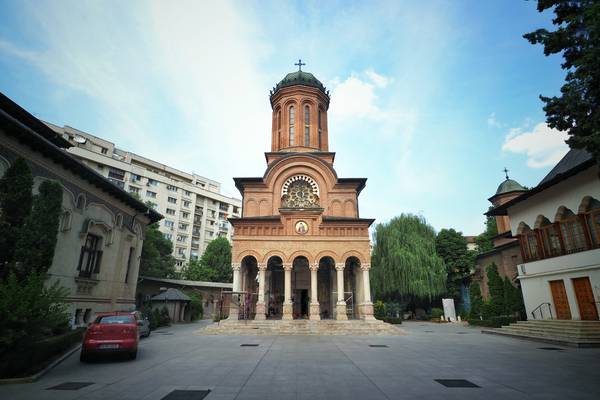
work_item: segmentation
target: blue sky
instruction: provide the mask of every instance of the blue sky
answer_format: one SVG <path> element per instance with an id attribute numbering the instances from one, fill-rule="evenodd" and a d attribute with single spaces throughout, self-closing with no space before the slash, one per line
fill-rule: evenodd
<path id="1" fill-rule="evenodd" d="M 502 168 L 508 167 L 512 178 L 533 187 L 567 151 L 564 134 L 551 131 L 546 125 L 539 94 L 557 94 L 564 78 L 559 57 L 544 57 L 541 47 L 526 43 L 521 34 L 550 24 L 551 14 L 538 14 L 533 1 L 392 1 L 388 2 L 182 1 L 0 1 L 0 90 L 39 118 L 58 124 L 71 126 L 111 140 L 120 147 L 182 169 L 222 181 L 225 194 L 239 196 L 232 183 L 232 176 L 262 176 L 265 168 L 263 152 L 270 149 L 270 121 L 269 90 L 302 58 L 307 64 L 304 69 L 315 74 L 332 92 L 329 120 L 330 149 L 336 152 L 336 169 L 340 177 L 368 177 L 367 187 L 360 196 L 361 216 L 384 221 L 403 212 L 420 213 L 437 229 L 451 227 L 470 235 L 482 232 L 487 201 L 504 178 Z"/>

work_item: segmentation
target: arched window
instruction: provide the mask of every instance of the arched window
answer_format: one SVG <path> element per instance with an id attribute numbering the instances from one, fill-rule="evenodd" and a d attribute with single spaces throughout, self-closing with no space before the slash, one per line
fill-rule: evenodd
<path id="1" fill-rule="evenodd" d="M 82 210 L 85 208 L 86 202 L 86 198 L 84 194 L 79 194 L 76 201 L 76 208 L 80 210 Z"/>
<path id="2" fill-rule="evenodd" d="M 292 105 L 289 109 L 289 145 L 294 147 L 295 143 L 294 137 L 295 135 L 295 109 Z"/>
<path id="3" fill-rule="evenodd" d="M 569 254 L 587 250 L 587 246 L 584 229 L 579 216 L 573 213 L 571 210 L 561 207 L 564 210 L 559 211 L 560 217 L 560 227 L 564 243 L 566 253 Z"/>
<path id="4" fill-rule="evenodd" d="M 307 148 L 308 147 L 310 146 L 310 107 L 307 105 L 305 105 L 304 110 L 304 144 Z"/>
<path id="5" fill-rule="evenodd" d="M 519 229 L 521 232 L 519 236 L 520 243 L 523 257 L 525 262 L 530 261 L 537 260 L 540 258 L 539 256 L 537 236 L 534 231 L 530 229 L 528 225 L 522 224 L 525 226 L 521 229 Z"/>
<path id="6" fill-rule="evenodd" d="M 581 204 L 585 203 L 584 207 L 580 207 L 580 212 L 583 212 L 584 217 L 589 231 L 592 244 L 593 247 L 600 247 L 600 202 L 594 198 L 590 196 L 586 196 Z"/>
<path id="7" fill-rule="evenodd" d="M 560 236 L 559 230 L 556 224 L 551 223 L 547 218 L 544 218 L 540 226 L 540 232 L 542 240 L 543 249 L 545 257 L 554 257 L 562 255 L 562 248 L 560 240 Z"/>
<path id="8" fill-rule="evenodd" d="M 322 130 L 321 113 L 321 109 L 318 109 L 318 146 L 320 150 L 322 146 Z"/>
<path id="9" fill-rule="evenodd" d="M 278 111 L 277 118 L 277 127 L 279 131 L 281 128 L 281 111 Z"/>

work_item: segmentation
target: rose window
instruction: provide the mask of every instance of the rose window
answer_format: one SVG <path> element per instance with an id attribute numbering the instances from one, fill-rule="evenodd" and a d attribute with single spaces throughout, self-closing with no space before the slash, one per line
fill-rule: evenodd
<path id="1" fill-rule="evenodd" d="M 312 208 L 319 207 L 319 193 L 317 184 L 312 178 L 302 175 L 298 175 L 287 180 L 282 189 L 282 208 Z"/>

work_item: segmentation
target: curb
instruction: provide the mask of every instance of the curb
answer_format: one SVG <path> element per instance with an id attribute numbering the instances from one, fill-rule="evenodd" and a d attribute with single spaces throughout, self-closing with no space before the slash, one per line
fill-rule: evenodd
<path id="1" fill-rule="evenodd" d="M 40 371 L 35 374 L 26 377 L 18 378 L 12 378 L 0 379 L 0 385 L 19 384 L 35 382 L 63 361 L 74 353 L 81 348 L 81 344 L 79 344 L 69 350 L 57 359 Z"/>

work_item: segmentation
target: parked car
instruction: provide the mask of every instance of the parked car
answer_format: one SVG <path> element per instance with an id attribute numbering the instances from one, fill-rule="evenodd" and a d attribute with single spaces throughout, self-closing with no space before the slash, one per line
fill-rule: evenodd
<path id="1" fill-rule="evenodd" d="M 143 314 L 139 311 L 135 311 L 131 313 L 136 318 L 137 324 L 139 329 L 140 337 L 146 337 L 150 336 L 151 332 L 149 319 L 148 318 L 143 316 Z"/>
<path id="2" fill-rule="evenodd" d="M 91 323 L 85 333 L 81 350 L 80 359 L 83 362 L 88 361 L 91 355 L 107 353 L 124 353 L 128 354 L 130 359 L 136 359 L 139 340 L 139 328 L 135 316 L 130 313 L 118 313 L 104 313 L 97 316 L 93 323 Z"/>

